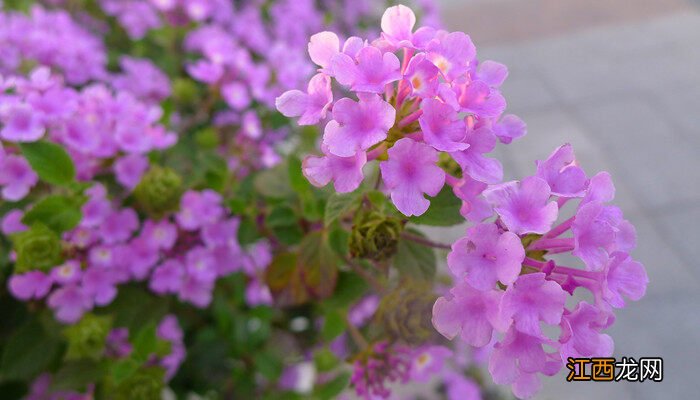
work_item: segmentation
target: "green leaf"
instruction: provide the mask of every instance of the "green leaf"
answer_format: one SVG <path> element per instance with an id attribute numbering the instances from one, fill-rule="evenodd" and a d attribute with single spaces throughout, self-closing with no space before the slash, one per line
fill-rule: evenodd
<path id="1" fill-rule="evenodd" d="M 343 229 L 338 227 L 329 231 L 328 237 L 328 241 L 330 246 L 339 256 L 344 257 L 348 255 L 349 251 L 349 241 L 350 233 Z"/>
<path id="2" fill-rule="evenodd" d="M 283 367 L 281 360 L 280 360 L 269 352 L 262 351 L 255 353 L 253 358 L 256 368 L 261 374 L 267 378 L 272 381 L 276 380 L 280 375 L 282 371 Z"/>
<path id="3" fill-rule="evenodd" d="M 2 380 L 23 379 L 30 379 L 38 373 L 47 369 L 50 364 L 58 357 L 61 351 L 61 343 L 57 336 L 53 335 L 46 331 L 43 327 L 35 318 L 27 322 L 15 331 L 5 344 L 0 365 L 1 376 Z"/>
<path id="4" fill-rule="evenodd" d="M 354 207 L 359 204 L 360 197 L 358 193 L 342 194 L 335 193 L 330 196 L 326 204 L 324 219 L 325 226 L 330 226 L 336 219 L 349 212 Z"/>
<path id="5" fill-rule="evenodd" d="M 299 246 L 299 256 L 298 261 L 302 276 L 303 281 L 311 294 L 318 298 L 326 298 L 332 295 L 335 288 L 338 273 L 337 262 L 337 257 L 329 246 L 322 231 L 317 231 L 307 235 Z"/>
<path id="6" fill-rule="evenodd" d="M 330 341 L 334 339 L 344 332 L 346 328 L 346 321 L 342 311 L 335 309 L 333 309 L 325 314 L 325 319 L 321 334 L 325 341 Z"/>
<path id="7" fill-rule="evenodd" d="M 265 170 L 256 175 L 253 183 L 256 191 L 266 197 L 280 199 L 290 198 L 294 193 L 289 180 L 288 167 L 286 161 L 285 163 L 281 163 L 273 168 Z"/>
<path id="8" fill-rule="evenodd" d="M 333 369 L 338 365 L 340 360 L 337 358 L 333 352 L 326 348 L 322 348 L 314 353 L 314 362 L 316 367 L 318 371 L 323 372 L 327 372 Z"/>
<path id="9" fill-rule="evenodd" d="M 411 217 L 409 221 L 416 224 L 434 226 L 450 226 L 459 224 L 464 222 L 464 218 L 460 215 L 461 200 L 455 196 L 449 185 L 445 185 L 437 196 L 430 198 L 430 207 L 423 215 L 416 217 Z"/>
<path id="10" fill-rule="evenodd" d="M 340 374 L 333 379 L 323 384 L 316 387 L 314 393 L 319 399 L 323 400 L 327 400 L 335 398 L 344 390 L 347 388 L 350 382 L 350 372 L 345 372 Z"/>
<path id="11" fill-rule="evenodd" d="M 156 327 L 154 323 L 151 323 L 140 330 L 133 341 L 133 351 L 132 358 L 137 361 L 144 362 L 148 359 L 149 355 L 157 352 L 158 348 L 158 339 L 156 335 Z"/>
<path id="12" fill-rule="evenodd" d="M 436 272 L 436 256 L 433 248 L 419 244 L 415 242 L 403 239 L 399 241 L 397 253 L 394 258 L 393 264 L 402 276 L 408 276 L 413 278 L 426 279 L 432 279 Z M 424 238 L 425 236 L 417 230 L 407 229 L 412 235 Z"/>
<path id="13" fill-rule="evenodd" d="M 58 185 L 68 185 L 75 179 L 75 168 L 71 158 L 68 154 L 60 145 L 46 141 L 38 141 L 36 142 L 19 144 L 23 154 L 33 169 L 42 180 L 48 183 Z"/>
<path id="14" fill-rule="evenodd" d="M 297 225 L 298 218 L 294 211 L 291 207 L 284 205 L 274 207 L 270 213 L 266 216 L 265 222 L 268 227 L 284 227 L 293 225 Z"/>
<path id="15" fill-rule="evenodd" d="M 303 176 L 302 169 L 302 162 L 296 156 L 291 156 L 288 160 L 288 172 L 291 186 L 295 192 L 301 195 L 307 193 L 311 192 L 311 186 L 307 179 Z"/>
<path id="16" fill-rule="evenodd" d="M 338 308 L 349 307 L 354 302 L 363 296 L 367 288 L 367 284 L 363 278 L 353 272 L 341 271 L 338 275 L 336 289 L 332 296 L 324 302 L 329 306 Z"/>
<path id="17" fill-rule="evenodd" d="M 22 223 L 29 226 L 39 222 L 42 223 L 54 231 L 59 234 L 72 229 L 80 222 L 81 216 L 80 206 L 76 200 L 67 197 L 55 195 L 57 196 L 49 196 L 39 201 L 26 213 L 22 219 Z"/>
<path id="18" fill-rule="evenodd" d="M 135 373 L 141 367 L 141 363 L 137 361 L 132 358 L 127 358 L 122 360 L 117 361 L 112 365 L 111 370 L 111 374 L 112 378 L 117 385 L 127 379 Z"/>
<path id="19" fill-rule="evenodd" d="M 83 359 L 73 361 L 65 362 L 55 374 L 51 383 L 51 389 L 57 391 L 64 391 L 68 390 L 84 392 L 88 385 L 100 381 L 106 372 L 105 364 L 87 359 Z"/>
<path id="20" fill-rule="evenodd" d="M 139 332 L 145 327 L 151 324 L 156 324 L 164 317 L 168 310 L 168 302 L 167 298 L 152 295 L 144 290 L 135 286 L 121 286 L 117 297 L 110 305 L 99 310 L 100 313 L 108 314 L 114 316 L 113 326 L 128 328 L 130 332 Z"/>

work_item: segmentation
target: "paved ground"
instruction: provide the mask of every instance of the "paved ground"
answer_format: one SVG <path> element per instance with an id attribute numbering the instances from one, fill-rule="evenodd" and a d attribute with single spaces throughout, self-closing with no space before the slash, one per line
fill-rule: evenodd
<path id="1" fill-rule="evenodd" d="M 637 228 L 640 243 L 634 255 L 646 265 L 651 281 L 646 298 L 618 312 L 618 320 L 610 332 L 616 341 L 615 356 L 662 356 L 665 362 L 663 383 L 565 383 L 562 375 L 548 380 L 538 399 L 697 399 L 700 392 L 700 234 L 700 35 L 700 1 L 669 0 L 441 0 L 448 27 L 470 33 L 479 50 L 480 59 L 496 59 L 510 66 L 510 77 L 503 88 L 511 110 L 528 123 L 529 133 L 526 138 L 500 151 L 509 179 L 534 172 L 532 160 L 545 158 L 556 146 L 566 141 L 572 143 L 583 166 L 590 172 L 605 169 L 612 173 L 618 189 L 617 201 Z"/>

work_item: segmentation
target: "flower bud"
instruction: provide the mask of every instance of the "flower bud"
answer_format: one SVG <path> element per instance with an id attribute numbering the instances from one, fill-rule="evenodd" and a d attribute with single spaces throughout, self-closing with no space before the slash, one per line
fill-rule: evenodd
<path id="1" fill-rule="evenodd" d="M 49 228 L 42 224 L 35 224 L 28 230 L 18 233 L 12 237 L 13 244 L 13 248 L 16 254 L 15 273 L 23 273 L 34 270 L 39 270 L 47 272 L 53 267 L 62 263 L 62 244 L 59 236 Z"/>
<path id="2" fill-rule="evenodd" d="M 173 97 L 181 104 L 191 104 L 195 102 L 198 96 L 199 92 L 197 85 L 193 80 L 185 78 L 178 78 L 174 80 L 172 86 Z"/>
<path id="3" fill-rule="evenodd" d="M 376 318 L 390 337 L 412 345 L 420 344 L 428 340 L 434 331 L 431 320 L 432 308 L 436 298 L 432 291 L 431 285 L 426 282 L 408 280 L 401 283 L 382 299 L 377 312 Z"/>
<path id="4" fill-rule="evenodd" d="M 68 347 L 66 355 L 66 359 L 76 359 L 89 358 L 94 360 L 98 360 L 104 355 L 107 337 L 110 331 L 112 323 L 111 317 L 107 316 L 98 316 L 89 313 L 84 315 L 78 323 L 65 329 L 64 332 L 68 342 Z"/>
<path id="5" fill-rule="evenodd" d="M 161 393 L 164 387 L 165 371 L 161 367 L 141 367 L 133 374 L 121 382 L 114 388 L 113 395 L 113 400 L 151 399 L 161 399 Z"/>
<path id="6" fill-rule="evenodd" d="M 135 189 L 134 194 L 137 202 L 144 211 L 154 218 L 159 219 L 169 212 L 177 210 L 182 192 L 182 180 L 178 174 L 172 169 L 158 166 L 152 166 L 150 170 L 142 177 L 141 181 Z"/>
<path id="7" fill-rule="evenodd" d="M 383 215 L 375 211 L 363 212 L 362 210 L 355 220 L 351 233 L 349 241 L 349 247 L 352 257 L 366 258 L 371 260 L 380 261 L 388 259 L 396 253 L 398 244 L 399 237 L 404 227 L 402 221 L 397 218 Z"/>

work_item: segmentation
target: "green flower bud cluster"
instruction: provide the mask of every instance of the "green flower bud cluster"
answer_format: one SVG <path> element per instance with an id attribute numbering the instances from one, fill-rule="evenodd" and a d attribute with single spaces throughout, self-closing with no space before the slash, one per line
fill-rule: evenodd
<path id="1" fill-rule="evenodd" d="M 384 215 L 376 211 L 362 211 L 356 216 L 349 240 L 349 247 L 351 256 L 379 261 L 387 260 L 396 253 L 398 244 L 399 237 L 404 228 L 404 224 L 400 219 L 393 217 Z"/>
<path id="2" fill-rule="evenodd" d="M 393 339 L 400 340 L 408 344 L 415 345 L 423 343 L 430 338 L 434 331 L 431 320 L 432 308 L 436 298 L 429 283 L 421 281 L 405 280 L 385 296 L 380 303 L 376 317 L 386 333 Z"/>
<path id="3" fill-rule="evenodd" d="M 47 272 L 53 267 L 63 262 L 63 252 L 61 239 L 58 234 L 42 224 L 34 224 L 30 229 L 16 234 L 12 236 L 13 248 L 16 254 L 15 273 L 21 274 L 33 270 L 39 270 Z"/>
<path id="4" fill-rule="evenodd" d="M 98 360 L 103 356 L 107 337 L 111 329 L 113 319 L 109 316 L 99 316 L 89 313 L 84 315 L 78 323 L 69 327 L 64 330 L 64 334 L 68 342 L 68 346 L 66 355 L 66 359 L 79 359 L 86 358 Z"/>
<path id="5" fill-rule="evenodd" d="M 141 367 L 136 372 L 120 383 L 114 389 L 111 399 L 116 400 L 132 400 L 136 399 L 149 400 L 157 400 L 161 399 L 162 393 L 164 387 L 165 373 L 164 369 L 157 367 Z"/>
<path id="6" fill-rule="evenodd" d="M 172 169 L 158 166 L 152 166 L 148 172 L 143 176 L 140 182 L 135 189 L 134 194 L 137 202 L 142 209 L 152 217 L 157 219 L 161 218 L 166 214 L 178 209 L 181 195 L 183 190 L 181 177 Z"/>

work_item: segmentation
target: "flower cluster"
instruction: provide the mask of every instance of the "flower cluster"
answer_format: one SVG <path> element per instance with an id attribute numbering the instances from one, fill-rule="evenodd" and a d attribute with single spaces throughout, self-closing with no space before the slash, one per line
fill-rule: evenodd
<path id="1" fill-rule="evenodd" d="M 613 339 L 602 331 L 614 322 L 614 309 L 625 307 L 625 299 L 638 300 L 644 295 L 648 279 L 642 264 L 632 259 L 629 254 L 636 244 L 635 230 L 619 208 L 610 204 L 615 192 L 609 173 L 603 172 L 589 178 L 577 163 L 571 146 L 567 144 L 556 149 L 546 160 L 538 161 L 536 174 L 525 179 L 490 186 L 483 191 L 483 200 L 495 211 L 495 222 L 476 221 L 464 237 L 455 242 L 448 257 L 448 265 L 457 283 L 447 295 L 438 299 L 433 309 L 433 323 L 438 331 L 451 340 L 458 336 L 472 346 L 480 347 L 496 341 L 488 367 L 496 383 L 512 384 L 514 395 L 523 398 L 532 396 L 541 386 L 536 374 L 554 375 L 570 357 L 601 357 L 613 355 Z M 578 288 L 591 292 L 594 302 L 578 301 L 567 307 L 567 300 Z M 577 200 L 573 216 L 555 225 L 561 208 Z M 582 267 L 561 265 L 561 257 L 569 253 Z M 559 327 L 558 338 L 547 337 L 541 325 Z M 496 332 L 504 333 L 499 340 Z"/>
<path id="2" fill-rule="evenodd" d="M 111 303 L 117 295 L 118 285 L 133 281 L 147 281 L 150 290 L 159 295 L 174 294 L 181 300 L 202 308 L 210 304 L 216 278 L 238 271 L 244 271 L 251 279 L 245 296 L 250 305 L 267 304 L 271 301 L 268 289 L 260 280 L 260 275 L 270 261 L 270 250 L 266 242 L 258 242 L 248 250 L 241 249 L 237 240 L 238 220 L 227 215 L 221 204 L 221 196 L 210 190 L 185 192 L 182 197 L 178 212 L 159 220 L 147 219 L 141 224 L 134 208 L 118 208 L 108 198 L 103 186 L 95 186 L 87 191 L 88 199 L 82 207 L 83 217 L 78 227 L 64 234 L 62 245 L 58 245 L 56 257 L 48 258 L 42 253 L 43 259 L 48 261 L 47 266 L 32 263 L 25 272 L 18 271 L 9 280 L 10 291 L 16 297 L 23 300 L 48 298 L 48 304 L 54 311 L 57 319 L 66 323 L 74 323 L 95 306 L 105 306 Z M 5 217 L 3 224 L 4 234 L 18 236 L 29 233 L 37 237 L 36 227 L 26 228 L 21 222 L 22 212 L 14 212 Z M 31 248 L 26 250 L 15 245 L 18 259 L 27 253 L 40 250 Z"/>
<path id="3" fill-rule="evenodd" d="M 304 162 L 304 173 L 313 184 L 323 186 L 332 181 L 337 192 L 350 192 L 356 189 L 364 179 L 363 168 L 368 161 L 380 159 L 381 178 L 398 210 L 407 216 L 424 214 L 430 203 L 423 195 L 436 196 L 445 184 L 446 174 L 437 164 L 441 153 L 448 155 L 460 165 L 466 181 L 487 184 L 498 183 L 503 175 L 501 163 L 484 155 L 493 150 L 498 140 L 505 144 L 525 134 L 524 124 L 514 115 L 502 116 L 506 105 L 499 88 L 508 74 L 505 66 L 491 61 L 479 62 L 476 57 L 476 50 L 469 37 L 461 32 L 448 32 L 424 26 L 414 31 L 415 15 L 406 6 L 396 6 L 387 10 L 382 19 L 382 36 L 369 43 L 358 37 L 349 37 L 342 45 L 337 35 L 331 32 L 322 32 L 312 36 L 309 45 L 310 58 L 319 66 L 318 74 L 312 78 L 306 91 L 290 90 L 276 100 L 277 108 L 286 116 L 300 116 L 299 125 L 316 124 L 330 117 L 324 128 L 321 157 L 308 157 Z M 332 83 L 337 82 L 338 86 L 355 94 L 357 101 L 347 96 L 334 101 Z M 397 50 L 403 52 L 402 62 L 396 55 Z"/>
<path id="4" fill-rule="evenodd" d="M 381 37 L 369 42 L 354 36 L 342 42 L 334 32 L 320 32 L 311 37 L 308 54 L 319 68 L 305 91 L 289 90 L 276 100 L 277 108 L 288 117 L 299 116 L 299 125 L 325 124 L 320 155 L 305 158 L 302 171 L 311 183 L 320 187 L 332 182 L 337 193 L 354 192 L 364 180 L 364 168 L 371 160 L 379 160 L 380 179 L 377 183 L 406 217 L 423 215 L 431 205 L 425 194 L 436 197 L 446 183 L 462 202 L 461 215 L 472 224 L 464 237 L 453 244 L 447 262 L 455 283 L 449 292 L 435 302 L 432 314 L 434 327 L 449 340 L 458 336 L 471 346 L 492 348 L 488 368 L 496 384 L 510 384 L 516 397 L 530 397 L 541 387 L 537 374 L 554 375 L 569 356 L 606 356 L 612 354 L 612 339 L 601 331 L 614 323 L 613 309 L 625 306 L 624 299 L 637 300 L 643 297 L 648 279 L 642 265 L 628 255 L 635 246 L 635 230 L 617 207 L 608 204 L 614 198 L 614 187 L 606 171 L 590 177 L 579 167 L 570 144 L 557 148 L 547 160 L 538 161 L 536 174 L 522 180 L 502 183 L 502 165 L 488 155 L 499 141 L 505 145 L 526 134 L 525 124 L 515 115 L 503 115 L 506 103 L 499 90 L 507 75 L 507 67 L 492 61 L 478 62 L 475 48 L 467 35 L 424 27 L 414 30 L 416 19 L 409 7 L 397 6 L 388 9 L 381 20 Z M 593 293 L 593 304 L 582 301 L 567 307 L 566 302 L 578 287 Z M 561 208 L 578 199 L 574 215 L 555 226 Z M 558 257 L 566 252 L 578 258 L 585 268 L 562 265 Z M 374 368 L 355 373 L 356 382 L 374 382 Z M 559 327 L 559 338 L 550 339 L 540 325 Z M 355 384 L 359 394 L 365 394 L 374 383 Z M 373 394 L 386 398 L 389 394 L 378 385 Z M 334 98 L 337 93 L 352 93 L 355 97 Z"/>

